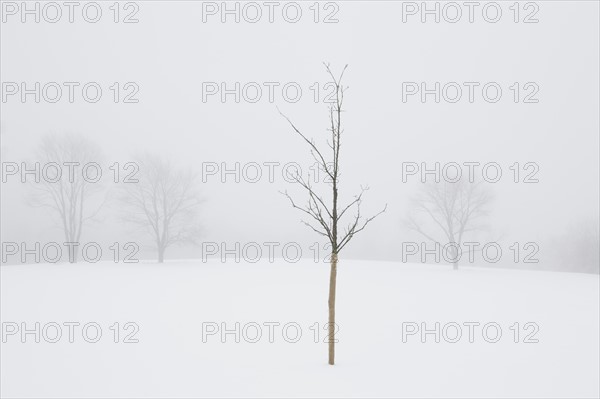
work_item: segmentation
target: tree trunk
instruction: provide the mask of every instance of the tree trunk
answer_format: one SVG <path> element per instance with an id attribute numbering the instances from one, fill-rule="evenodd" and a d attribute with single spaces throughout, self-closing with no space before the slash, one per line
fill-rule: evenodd
<path id="1" fill-rule="evenodd" d="M 164 252 L 165 252 L 164 248 L 159 248 L 158 251 L 158 263 L 163 263 L 164 261 Z"/>
<path id="2" fill-rule="evenodd" d="M 69 258 L 69 263 L 75 264 L 78 263 L 78 245 L 70 245 L 68 246 Z M 71 241 L 69 242 L 73 242 L 75 241 Z"/>
<path id="3" fill-rule="evenodd" d="M 334 366 L 335 350 L 335 310 L 336 288 L 337 266 L 338 261 L 338 257 L 337 253 L 333 253 L 331 257 L 330 285 L 329 288 L 329 298 L 328 302 L 329 310 L 328 331 L 328 335 L 329 339 L 328 343 L 329 364 Z"/>
<path id="4" fill-rule="evenodd" d="M 456 243 L 453 236 L 451 236 L 450 239 L 450 243 L 452 243 L 456 245 L 451 248 L 452 256 L 452 260 L 453 270 L 458 270 L 458 264 L 460 259 L 459 254 L 460 247 L 460 243 Z"/>

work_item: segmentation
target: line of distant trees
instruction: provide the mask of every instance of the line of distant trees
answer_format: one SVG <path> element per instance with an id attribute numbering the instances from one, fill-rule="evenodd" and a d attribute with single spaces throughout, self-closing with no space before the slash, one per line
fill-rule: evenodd
<path id="1" fill-rule="evenodd" d="M 197 175 L 191 168 L 178 167 L 157 155 L 143 154 L 132 158 L 136 166 L 135 183 L 119 183 L 116 195 L 112 196 L 119 205 L 119 219 L 138 232 L 147 236 L 156 250 L 158 263 L 164 262 L 167 249 L 178 244 L 196 244 L 201 236 L 199 213 L 201 203 Z M 494 196 L 487 185 L 480 181 L 466 181 L 450 182 L 443 180 L 438 183 L 432 182 L 422 184 L 412 199 L 409 211 L 402 223 L 404 227 L 422 236 L 428 241 L 442 245 L 454 243 L 449 250 L 460 251 L 466 237 L 480 234 L 488 230 L 487 221 Z M 41 181 L 32 185 L 28 201 L 29 205 L 48 209 L 50 215 L 54 217 L 67 242 L 79 242 L 86 225 L 97 216 L 106 203 L 108 195 L 103 184 L 91 183 L 82 177 L 81 173 L 74 173 L 71 179 L 61 179 L 56 182 Z M 542 267 L 557 270 L 600 273 L 600 244 L 598 220 L 592 217 L 587 221 L 573 222 L 572 226 L 561 234 L 557 233 L 546 245 L 544 252 L 547 260 Z M 36 155 L 40 162 L 61 164 L 76 162 L 82 165 L 94 162 L 101 162 L 103 155 L 95 143 L 84 137 L 71 134 L 46 136 L 40 144 Z M 463 253 L 451 253 L 453 269 L 457 270 Z M 75 247 L 70 247 L 69 261 L 77 262 L 77 252 Z"/>

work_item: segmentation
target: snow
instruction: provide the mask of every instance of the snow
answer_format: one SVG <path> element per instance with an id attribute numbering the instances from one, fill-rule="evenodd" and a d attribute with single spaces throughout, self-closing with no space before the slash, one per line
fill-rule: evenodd
<path id="1" fill-rule="evenodd" d="M 341 259 L 338 272 L 337 320 L 339 327 L 335 366 L 327 366 L 327 344 L 314 342 L 313 324 L 326 322 L 329 266 L 303 260 L 295 264 L 176 261 L 165 263 L 113 264 L 115 263 L 1 266 L 1 315 L 3 324 L 14 322 L 33 328 L 35 322 L 50 323 L 78 322 L 72 343 L 68 342 L 66 326 L 58 343 L 36 342 L 31 334 L 23 344 L 19 334 L 7 336 L 1 347 L 1 393 L 3 397 L 423 397 L 599 397 L 599 278 L 595 275 L 464 267 L 456 273 L 450 267 Z M 475 331 L 473 344 L 468 341 L 466 326 L 458 343 L 436 342 L 431 334 L 423 344 L 419 334 L 402 339 L 402 322 L 427 322 L 427 327 L 472 321 L 482 324 Z M 202 325 L 211 321 L 233 329 L 235 324 L 279 322 L 271 344 L 266 326 L 258 343 L 234 342 L 234 335 L 227 335 L 224 344 L 218 334 L 202 338 Z M 114 343 L 110 326 L 119 321 L 123 340 L 125 322 L 137 322 L 139 343 Z M 513 343 L 513 331 L 508 328 L 516 322 L 521 324 L 520 342 L 526 333 L 522 326 L 529 321 L 538 325 L 537 343 Z M 95 344 L 82 339 L 81 326 L 89 321 L 101 325 L 103 337 Z M 502 336 L 497 343 L 488 343 L 482 337 L 481 326 L 494 321 L 502 327 Z M 281 327 L 291 321 L 299 324 L 303 335 L 296 344 L 284 341 Z"/>

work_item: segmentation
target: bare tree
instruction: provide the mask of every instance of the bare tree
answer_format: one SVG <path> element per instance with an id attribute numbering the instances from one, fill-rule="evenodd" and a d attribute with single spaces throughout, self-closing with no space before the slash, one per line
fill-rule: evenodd
<path id="1" fill-rule="evenodd" d="M 582 224 L 573 235 L 575 242 L 576 253 L 572 258 L 580 265 L 577 269 L 596 274 L 600 273 L 600 231 L 597 217 L 595 218 L 591 218 Z"/>
<path id="2" fill-rule="evenodd" d="M 178 170 L 170 163 L 155 156 L 145 155 L 136 159 L 140 170 L 138 182 L 123 183 L 123 192 L 119 198 L 126 212 L 124 219 L 150 233 L 156 246 L 158 254 L 158 262 L 163 263 L 166 249 L 174 244 L 189 243 L 194 243 L 200 232 L 197 221 L 200 200 L 196 191 L 196 175 L 190 170 Z"/>
<path id="3" fill-rule="evenodd" d="M 413 211 L 405 221 L 405 225 L 410 229 L 417 232 L 435 243 L 443 246 L 448 244 L 451 254 L 453 269 L 457 270 L 459 260 L 462 255 L 461 244 L 466 233 L 481 230 L 485 227 L 482 223 L 483 218 L 488 215 L 488 206 L 492 198 L 490 193 L 481 181 L 466 181 L 462 179 L 456 182 L 430 182 L 423 184 L 419 193 L 413 200 Z M 430 228 L 418 215 L 424 215 L 434 226 Z M 439 240 L 440 235 L 445 240 Z"/>
<path id="4" fill-rule="evenodd" d="M 290 125 L 294 132 L 298 134 L 309 147 L 312 155 L 318 165 L 319 171 L 323 172 L 328 178 L 327 183 L 330 187 L 330 196 L 327 200 L 321 195 L 317 193 L 311 184 L 310 175 L 307 180 L 297 173 L 294 180 L 308 193 L 308 199 L 305 205 L 298 205 L 287 192 L 283 193 L 289 200 L 292 206 L 307 215 L 308 221 L 302 220 L 304 224 L 320 235 L 327 238 L 331 245 L 330 276 L 328 307 L 329 312 L 328 323 L 328 360 L 330 365 L 334 365 L 335 351 L 335 308 L 337 267 L 339 254 L 355 235 L 362 231 L 373 219 L 385 211 L 386 207 L 374 216 L 363 218 L 360 211 L 363 195 L 368 188 L 361 188 L 361 192 L 350 202 L 344 206 L 338 206 L 338 192 L 340 180 L 340 171 L 339 162 L 342 133 L 342 120 L 344 93 L 347 88 L 340 85 L 347 65 L 336 79 L 328 64 L 324 64 L 335 88 L 335 100 L 329 107 L 329 125 L 330 139 L 327 143 L 330 149 L 328 163 L 323 150 L 318 147 L 312 139 L 307 138 L 289 118 L 280 112 Z M 352 209 L 356 210 L 342 233 L 339 226 L 347 212 Z"/>
<path id="5" fill-rule="evenodd" d="M 569 226 L 562 230 L 552 239 L 549 250 L 555 254 L 552 258 L 553 267 L 557 270 L 576 272 L 592 273 L 596 274 L 600 273 L 600 233 L 598 217 L 589 215 L 585 218 L 572 221 Z"/>
<path id="6" fill-rule="evenodd" d="M 47 172 L 36 177 L 35 182 L 31 181 L 32 192 L 28 203 L 35 207 L 48 207 L 58 219 L 67 243 L 79 243 L 85 222 L 91 219 L 99 212 L 103 203 L 95 206 L 92 212 L 88 211 L 88 204 L 91 197 L 101 191 L 100 183 L 97 179 L 97 169 L 88 176 L 86 172 L 88 165 L 98 165 L 100 151 L 96 145 L 83 137 L 71 134 L 59 136 L 47 136 L 43 139 L 38 152 L 39 162 L 36 167 L 38 171 L 43 169 Z M 77 253 L 75 245 L 69 245 L 69 260 L 72 264 L 77 262 Z"/>
<path id="7" fill-rule="evenodd" d="M 5 157 L 5 151 L 6 151 L 5 147 L 2 143 L 2 138 L 5 138 L 6 136 L 6 129 L 4 123 L 5 122 L 0 121 L 0 159 L 4 159 Z"/>

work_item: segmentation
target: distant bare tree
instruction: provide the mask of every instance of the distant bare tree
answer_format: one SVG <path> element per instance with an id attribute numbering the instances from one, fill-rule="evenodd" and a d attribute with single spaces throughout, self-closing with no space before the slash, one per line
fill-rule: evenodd
<path id="1" fill-rule="evenodd" d="M 585 220 L 574 220 L 566 229 L 561 230 L 557 237 L 552 244 L 552 250 L 556 254 L 554 262 L 559 263 L 554 267 L 558 270 L 574 272 L 579 272 L 592 273 L 596 274 L 600 273 L 600 234 L 598 217 L 588 216 Z"/>
<path id="2" fill-rule="evenodd" d="M 190 170 L 183 170 L 177 169 L 170 163 L 156 156 L 146 155 L 137 158 L 139 168 L 139 182 L 123 183 L 123 191 L 119 198 L 125 212 L 124 216 L 125 220 L 146 230 L 152 236 L 158 252 L 158 262 L 163 263 L 166 249 L 176 243 L 194 243 L 200 232 L 197 223 L 198 209 L 200 202 L 196 189 L 196 175 Z"/>
<path id="3" fill-rule="evenodd" d="M 94 182 L 96 176 L 88 177 L 84 175 L 84 167 L 93 163 L 99 164 L 100 150 L 94 143 L 83 137 L 71 134 L 66 134 L 61 136 L 54 135 L 43 138 L 38 152 L 39 168 L 51 165 L 56 165 L 47 169 L 51 176 L 41 177 L 38 182 L 31 181 L 32 192 L 28 203 L 35 207 L 48 207 L 58 219 L 66 241 L 70 243 L 79 243 L 85 223 L 96 215 L 102 206 L 102 204 L 94 206 L 94 211 L 88 212 L 89 199 L 101 191 L 100 182 Z M 72 264 L 77 262 L 77 252 L 75 246 L 69 245 L 69 260 Z"/>
<path id="4" fill-rule="evenodd" d="M 329 311 L 328 324 L 328 361 L 330 365 L 334 365 L 335 349 L 335 308 L 338 255 L 354 236 L 361 231 L 376 217 L 385 211 L 386 207 L 374 216 L 363 218 L 360 211 L 363 195 L 368 188 L 362 188 L 360 193 L 348 204 L 342 207 L 338 206 L 338 193 L 340 174 L 339 160 L 341 147 L 342 127 L 342 108 L 345 88 L 340 84 L 347 66 L 343 70 L 337 79 L 326 63 L 326 70 L 331 78 L 335 88 L 335 101 L 329 108 L 329 131 L 331 135 L 328 143 L 330 150 L 330 159 L 328 163 L 323 152 L 312 139 L 308 139 L 290 119 L 280 112 L 290 125 L 294 132 L 298 134 L 309 147 L 312 155 L 318 164 L 319 170 L 327 176 L 331 196 L 327 201 L 331 201 L 329 207 L 324 198 L 315 191 L 310 182 L 310 177 L 305 180 L 300 174 L 294 175 L 295 180 L 308 194 L 308 202 L 304 205 L 298 205 L 287 192 L 284 193 L 291 203 L 292 207 L 299 210 L 308 216 L 309 221 L 301 221 L 318 234 L 327 238 L 331 244 L 330 279 L 328 307 Z M 357 209 L 342 234 L 337 228 L 343 216 L 352 208 Z"/>
<path id="5" fill-rule="evenodd" d="M 596 274 L 600 273 L 600 232 L 598 218 L 593 219 L 591 217 L 589 221 L 581 226 L 581 233 L 576 235 L 577 245 L 577 255 L 579 255 L 579 261 L 581 265 L 581 269 L 587 272 Z"/>
<path id="6" fill-rule="evenodd" d="M 5 157 L 5 147 L 2 143 L 2 138 L 4 137 L 5 139 L 6 135 L 6 130 L 2 121 L 0 121 L 0 159 L 4 159 Z"/>
<path id="7" fill-rule="evenodd" d="M 474 232 L 483 228 L 482 219 L 489 214 L 487 207 L 491 201 L 492 197 L 489 191 L 480 180 L 471 182 L 461 179 L 456 182 L 430 182 L 423 184 L 419 193 L 413 200 L 413 210 L 405 222 L 406 227 L 417 232 L 428 239 L 442 246 L 449 244 L 454 271 L 458 269 L 458 263 L 462 254 L 461 245 L 465 233 Z M 417 218 L 420 214 L 434 224 L 432 228 L 428 227 L 424 220 Z M 438 239 L 441 234 L 444 240 Z M 437 234 L 433 232 L 437 230 Z"/>

